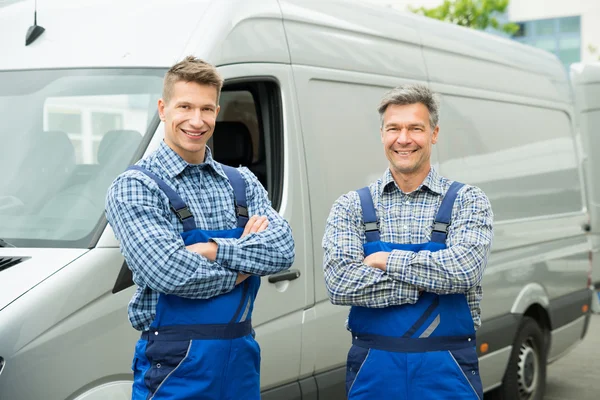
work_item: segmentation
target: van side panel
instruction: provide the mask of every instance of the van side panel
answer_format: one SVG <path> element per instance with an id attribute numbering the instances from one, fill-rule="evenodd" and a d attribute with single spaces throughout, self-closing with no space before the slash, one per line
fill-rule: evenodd
<path id="1" fill-rule="evenodd" d="M 571 76 L 573 83 L 578 114 L 579 130 L 583 153 L 586 159 L 585 166 L 586 178 L 588 185 L 588 204 L 591 220 L 591 233 L 590 238 L 593 245 L 593 258 L 592 281 L 596 288 L 600 288 L 600 176 L 598 172 L 600 168 L 600 155 L 597 151 L 600 146 L 600 136 L 597 131 L 597 127 L 600 126 L 600 63 L 592 63 L 588 64 L 576 64 L 571 66 Z"/>
<path id="2" fill-rule="evenodd" d="M 418 21 L 423 43 L 423 49 L 430 80 L 435 82 L 458 85 L 467 88 L 483 89 L 495 92 L 519 95 L 540 99 L 565 102 L 570 100 L 571 93 L 564 69 L 554 56 L 545 51 L 470 29 L 440 23 L 432 19 L 425 18 Z"/>
<path id="3" fill-rule="evenodd" d="M 327 218 L 332 205 L 340 195 L 364 186 L 380 177 L 387 167 L 387 161 L 383 152 L 379 130 L 379 119 L 375 108 L 383 93 L 389 88 L 409 81 L 398 78 L 394 79 L 367 74 L 303 66 L 293 66 L 297 89 L 307 157 L 307 168 L 312 215 L 315 276 L 315 303 L 314 318 L 305 323 L 304 329 L 312 329 L 318 333 L 314 345 L 314 372 L 318 374 L 344 365 L 350 345 L 350 333 L 344 329 L 349 308 L 331 305 L 326 292 L 322 267 L 323 253 L 321 243 Z M 328 385 L 328 397 L 340 392 L 343 397 L 343 374 L 338 370 L 328 375 L 317 376 L 318 386 Z M 342 377 L 337 387 L 332 380 Z M 303 350 L 303 358 L 307 350 Z"/>
<path id="4" fill-rule="evenodd" d="M 582 187 L 580 159 L 576 151 L 571 119 L 572 112 L 569 106 L 546 99 L 541 100 L 477 89 L 464 88 L 459 82 L 451 85 L 432 81 L 430 86 L 441 95 L 440 133 L 437 145 L 441 172 L 444 176 L 481 187 L 490 198 L 495 218 L 495 234 L 493 248 L 483 281 L 482 327 L 478 333 L 478 341 L 486 341 L 490 349 L 482 366 L 482 379 L 486 389 L 495 386 L 501 381 L 504 370 L 486 369 L 485 365 L 507 365 L 509 351 L 521 316 L 534 304 L 543 308 L 553 330 L 582 318 L 581 307 L 587 282 L 589 244 L 581 227 L 586 220 Z M 567 345 L 573 345 L 580 340 L 583 325 L 577 325 L 572 329 L 563 329 L 554 335 L 552 354 L 562 353 Z M 535 81 L 531 89 L 523 84 L 526 89 L 535 92 Z"/>
<path id="5" fill-rule="evenodd" d="M 358 3 L 349 4 L 345 1 L 309 2 L 298 0 L 280 0 L 292 63 L 296 65 L 306 65 L 341 70 L 346 70 L 411 79 L 425 79 L 426 73 L 420 46 L 420 40 L 414 25 L 414 18 L 392 10 L 388 10 L 394 17 L 366 5 Z M 369 105 L 373 108 L 377 103 Z"/>

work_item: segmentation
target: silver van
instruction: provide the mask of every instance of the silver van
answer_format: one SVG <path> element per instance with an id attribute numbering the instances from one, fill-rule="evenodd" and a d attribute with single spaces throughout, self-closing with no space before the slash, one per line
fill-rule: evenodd
<path id="1" fill-rule="evenodd" d="M 590 218 L 590 239 L 592 243 L 592 260 L 593 264 L 591 284 L 596 293 L 592 301 L 596 312 L 600 312 L 600 263 L 600 174 L 600 156 L 597 151 L 600 147 L 600 136 L 595 129 L 600 122 L 600 62 L 590 63 L 580 63 L 572 64 L 570 68 L 571 79 L 576 102 L 576 131 L 577 143 L 582 147 L 584 176 L 586 180 Z"/>
<path id="2" fill-rule="evenodd" d="M 482 326 L 477 335 L 483 383 L 487 391 L 498 387 L 512 399 L 532 399 L 544 389 L 546 364 L 564 354 L 584 337 L 589 316 L 590 241 L 585 230 L 588 218 L 580 153 L 577 148 L 572 88 L 560 62 L 550 54 L 511 41 L 408 14 L 347 1 L 255 0 L 172 0 L 168 2 L 141 0 L 58 0 L 37 2 L 37 21 L 46 31 L 26 45 L 27 30 L 34 20 L 34 1 L 0 2 L 0 239 L 0 400 L 83 400 L 128 399 L 131 391 L 133 346 L 139 335 L 127 320 L 127 304 L 135 289 L 113 233 L 104 216 L 104 196 L 112 180 L 130 164 L 156 148 L 165 134 L 155 111 L 166 69 L 189 53 L 216 63 L 225 79 L 220 114 L 212 146 L 215 158 L 229 165 L 248 165 L 269 191 L 274 207 L 291 223 L 297 248 L 293 272 L 264 278 L 253 321 L 262 351 L 262 387 L 264 400 L 344 399 L 345 357 L 351 342 L 343 324 L 349 309 L 330 304 L 324 287 L 321 241 L 327 214 L 338 195 L 375 181 L 387 167 L 379 139 L 376 106 L 384 90 L 406 82 L 422 82 L 442 95 L 441 134 L 433 155 L 436 167 L 445 176 L 482 187 L 491 200 L 495 214 L 495 241 L 483 283 Z"/>

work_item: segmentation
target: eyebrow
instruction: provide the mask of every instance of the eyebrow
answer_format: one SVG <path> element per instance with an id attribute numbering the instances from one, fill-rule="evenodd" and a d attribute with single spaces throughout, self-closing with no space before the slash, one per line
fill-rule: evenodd
<path id="1" fill-rule="evenodd" d="M 423 123 L 411 123 L 406 125 L 409 128 L 416 127 L 420 127 L 425 128 L 426 125 Z M 402 126 L 403 124 L 393 122 L 385 125 L 384 128 L 395 127 Z"/>
<path id="2" fill-rule="evenodd" d="M 194 105 L 192 102 L 188 101 L 180 101 L 175 103 L 175 106 L 188 105 L 192 106 Z M 200 108 L 209 107 L 215 109 L 217 106 L 213 104 L 210 104 L 206 103 L 208 104 L 203 104 L 198 107 L 202 107 Z"/>

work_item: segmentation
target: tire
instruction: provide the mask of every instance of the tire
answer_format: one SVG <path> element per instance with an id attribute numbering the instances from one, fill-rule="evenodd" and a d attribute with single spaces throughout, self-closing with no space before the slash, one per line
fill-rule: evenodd
<path id="1" fill-rule="evenodd" d="M 542 400 L 544 396 L 546 385 L 547 349 L 543 331 L 538 324 L 533 318 L 525 316 L 522 320 L 516 335 L 508 365 L 503 380 L 502 385 L 499 389 L 500 398 L 508 400 Z"/>

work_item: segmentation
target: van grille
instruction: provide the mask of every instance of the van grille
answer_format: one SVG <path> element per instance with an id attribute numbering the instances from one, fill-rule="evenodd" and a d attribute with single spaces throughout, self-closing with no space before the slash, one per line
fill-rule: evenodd
<path id="1" fill-rule="evenodd" d="M 24 261 L 28 257 L 0 257 L 0 271 L 7 269 Z"/>

